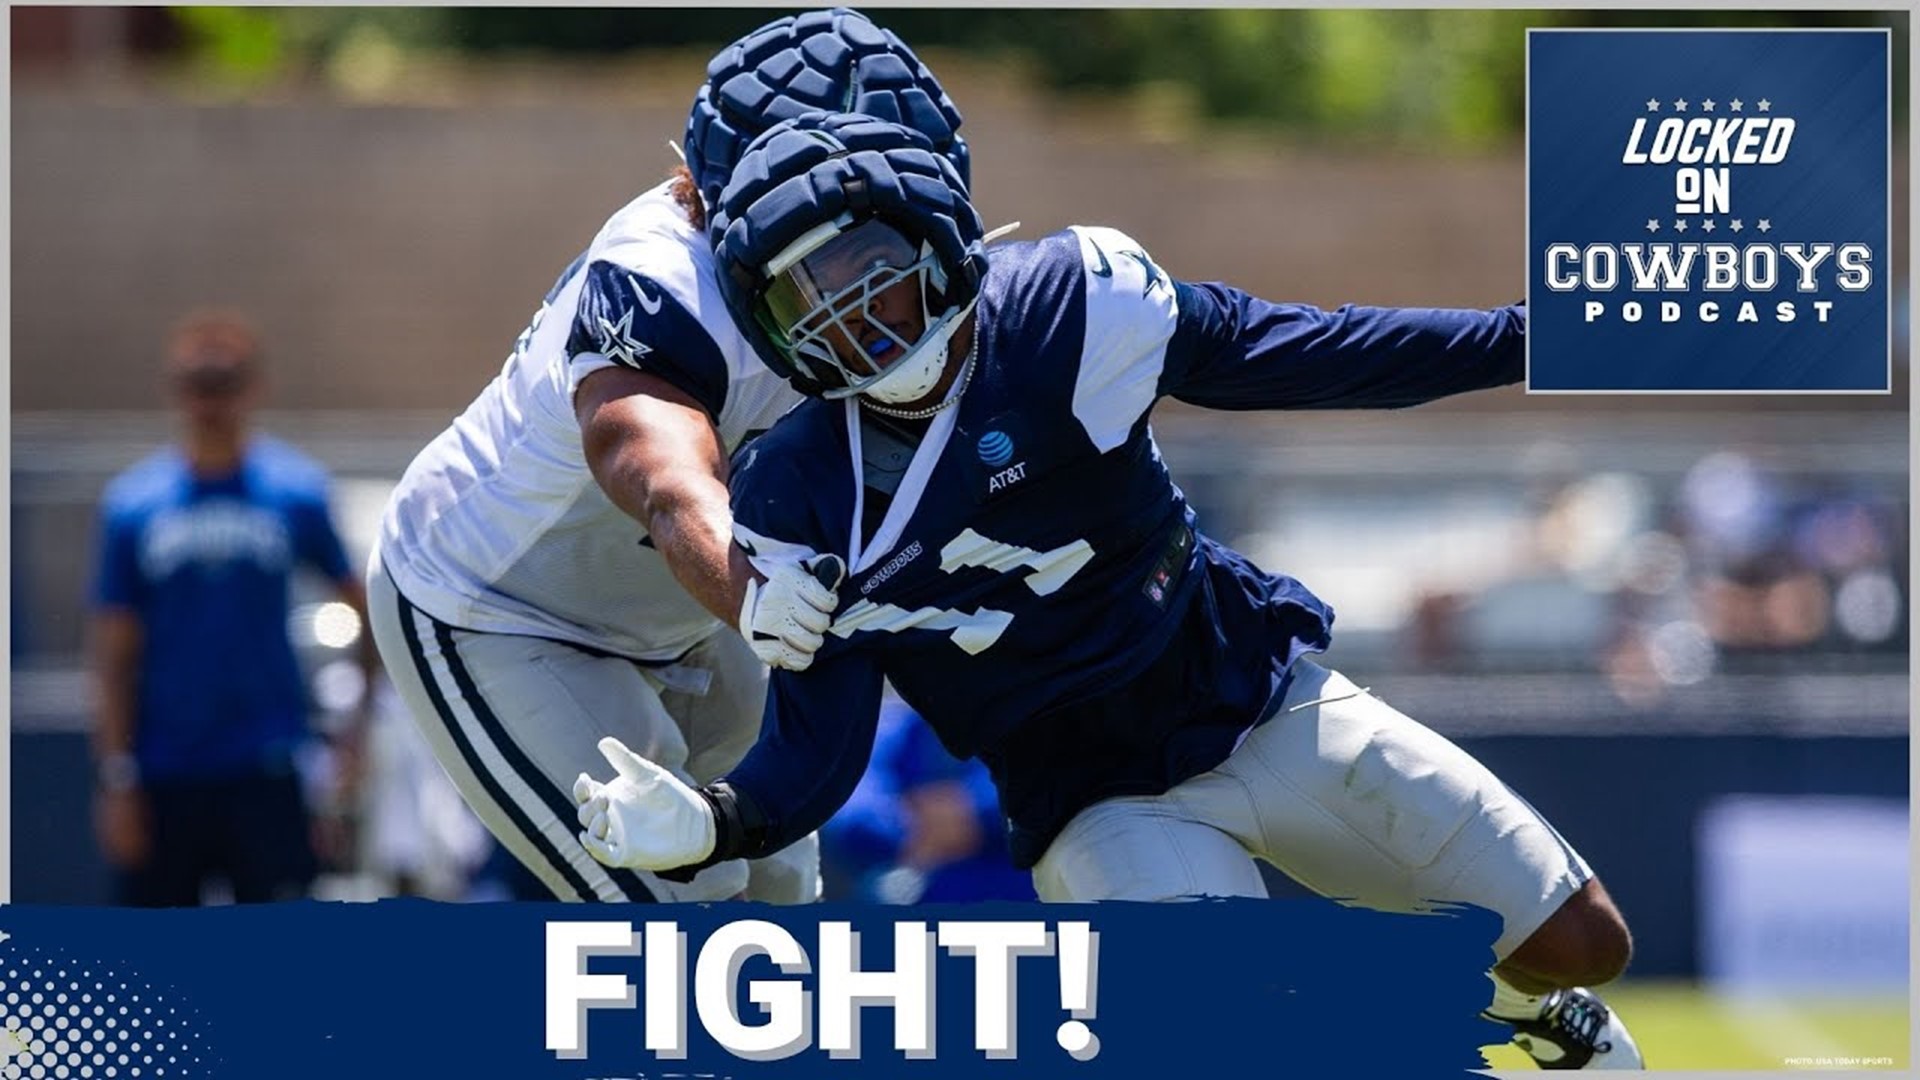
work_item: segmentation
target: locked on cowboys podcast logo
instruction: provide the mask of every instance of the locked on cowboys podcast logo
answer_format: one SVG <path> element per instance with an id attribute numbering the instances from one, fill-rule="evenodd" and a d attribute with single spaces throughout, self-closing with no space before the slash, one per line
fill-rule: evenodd
<path id="1" fill-rule="evenodd" d="M 1885 392 L 1890 375 L 1890 301 L 1894 287 L 1889 245 L 1889 33 L 1883 30 L 1781 31 L 1534 31 L 1528 34 L 1528 387 L 1540 391 Z"/>

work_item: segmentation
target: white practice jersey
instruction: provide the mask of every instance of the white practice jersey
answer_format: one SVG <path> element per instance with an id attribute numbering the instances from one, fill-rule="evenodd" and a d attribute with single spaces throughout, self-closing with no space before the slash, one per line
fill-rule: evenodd
<path id="1" fill-rule="evenodd" d="M 620 364 L 664 378 L 703 404 L 714 418 L 728 453 L 750 435 L 766 429 L 800 397 L 761 363 L 734 327 L 718 290 L 711 252 L 663 183 L 616 213 L 549 293 L 500 373 L 462 415 L 414 459 L 390 501 L 381 528 L 382 561 L 407 599 L 442 622 L 471 630 L 546 636 L 648 661 L 671 661 L 719 624 L 681 588 L 637 521 L 620 511 L 597 485 L 585 460 L 572 397 L 584 376 Z"/>

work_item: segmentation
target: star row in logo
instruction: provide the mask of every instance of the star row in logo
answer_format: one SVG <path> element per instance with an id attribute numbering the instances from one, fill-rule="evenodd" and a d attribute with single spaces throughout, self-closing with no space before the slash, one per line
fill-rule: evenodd
<path id="1" fill-rule="evenodd" d="M 1747 227 L 1742 219 L 1728 219 L 1727 229 L 1738 234 Z M 1711 233 L 1715 231 L 1717 226 L 1713 218 L 1703 218 L 1698 226 L 1703 232 Z M 1673 220 L 1671 227 L 1673 231 L 1681 233 L 1688 231 L 1689 225 L 1687 218 Z M 1758 219 L 1757 229 L 1764 234 L 1773 230 L 1771 219 Z M 1663 227 L 1658 219 L 1648 219 L 1645 226 L 1647 232 L 1656 233 Z"/>
<path id="2" fill-rule="evenodd" d="M 1710 113 L 1714 112 L 1718 104 L 1714 99 L 1708 98 L 1699 101 L 1699 110 Z M 1745 103 L 1740 98 L 1733 98 L 1726 103 L 1729 111 L 1738 113 L 1743 111 Z M 1683 113 L 1688 110 L 1689 102 L 1685 99 L 1676 99 L 1671 102 L 1673 111 Z M 1645 102 L 1648 112 L 1659 112 L 1662 102 L 1656 98 L 1650 98 Z M 1773 103 L 1768 99 L 1762 98 L 1755 105 L 1759 112 L 1770 112 Z"/>

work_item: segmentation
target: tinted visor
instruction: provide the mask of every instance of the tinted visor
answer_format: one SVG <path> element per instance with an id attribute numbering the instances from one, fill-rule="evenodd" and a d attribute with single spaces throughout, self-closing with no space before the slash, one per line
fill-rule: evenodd
<path id="1" fill-rule="evenodd" d="M 917 247 L 895 229 L 874 219 L 836 236 L 776 278 L 768 288 L 765 300 L 770 315 L 782 326 L 796 328 L 820 306 L 870 277 L 890 269 L 904 273 L 917 261 Z"/>
<path id="2" fill-rule="evenodd" d="M 911 347 L 927 326 L 927 273 L 935 262 L 896 228 L 877 220 L 868 220 L 836 236 L 773 278 L 762 297 L 761 317 L 779 345 L 809 367 L 837 373 L 844 385 L 878 373 Z M 912 298 L 904 303 L 897 292 L 880 302 L 881 295 L 911 277 L 915 282 Z M 891 310 L 893 325 L 886 324 L 875 312 L 883 307 Z"/>

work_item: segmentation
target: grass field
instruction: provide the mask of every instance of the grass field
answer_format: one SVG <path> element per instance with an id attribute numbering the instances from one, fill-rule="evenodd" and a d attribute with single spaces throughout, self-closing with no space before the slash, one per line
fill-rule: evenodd
<path id="1" fill-rule="evenodd" d="M 1752 1000 L 1719 996 L 1690 983 L 1628 982 L 1604 988 L 1603 995 L 1622 1014 L 1652 1069 L 1778 1070 L 1835 1068 L 1905 1070 L 1910 1060 L 1908 1001 L 1902 996 L 1808 998 Z M 1490 1066 L 1500 1070 L 1533 1068 L 1526 1055 L 1509 1045 L 1486 1050 Z"/>

